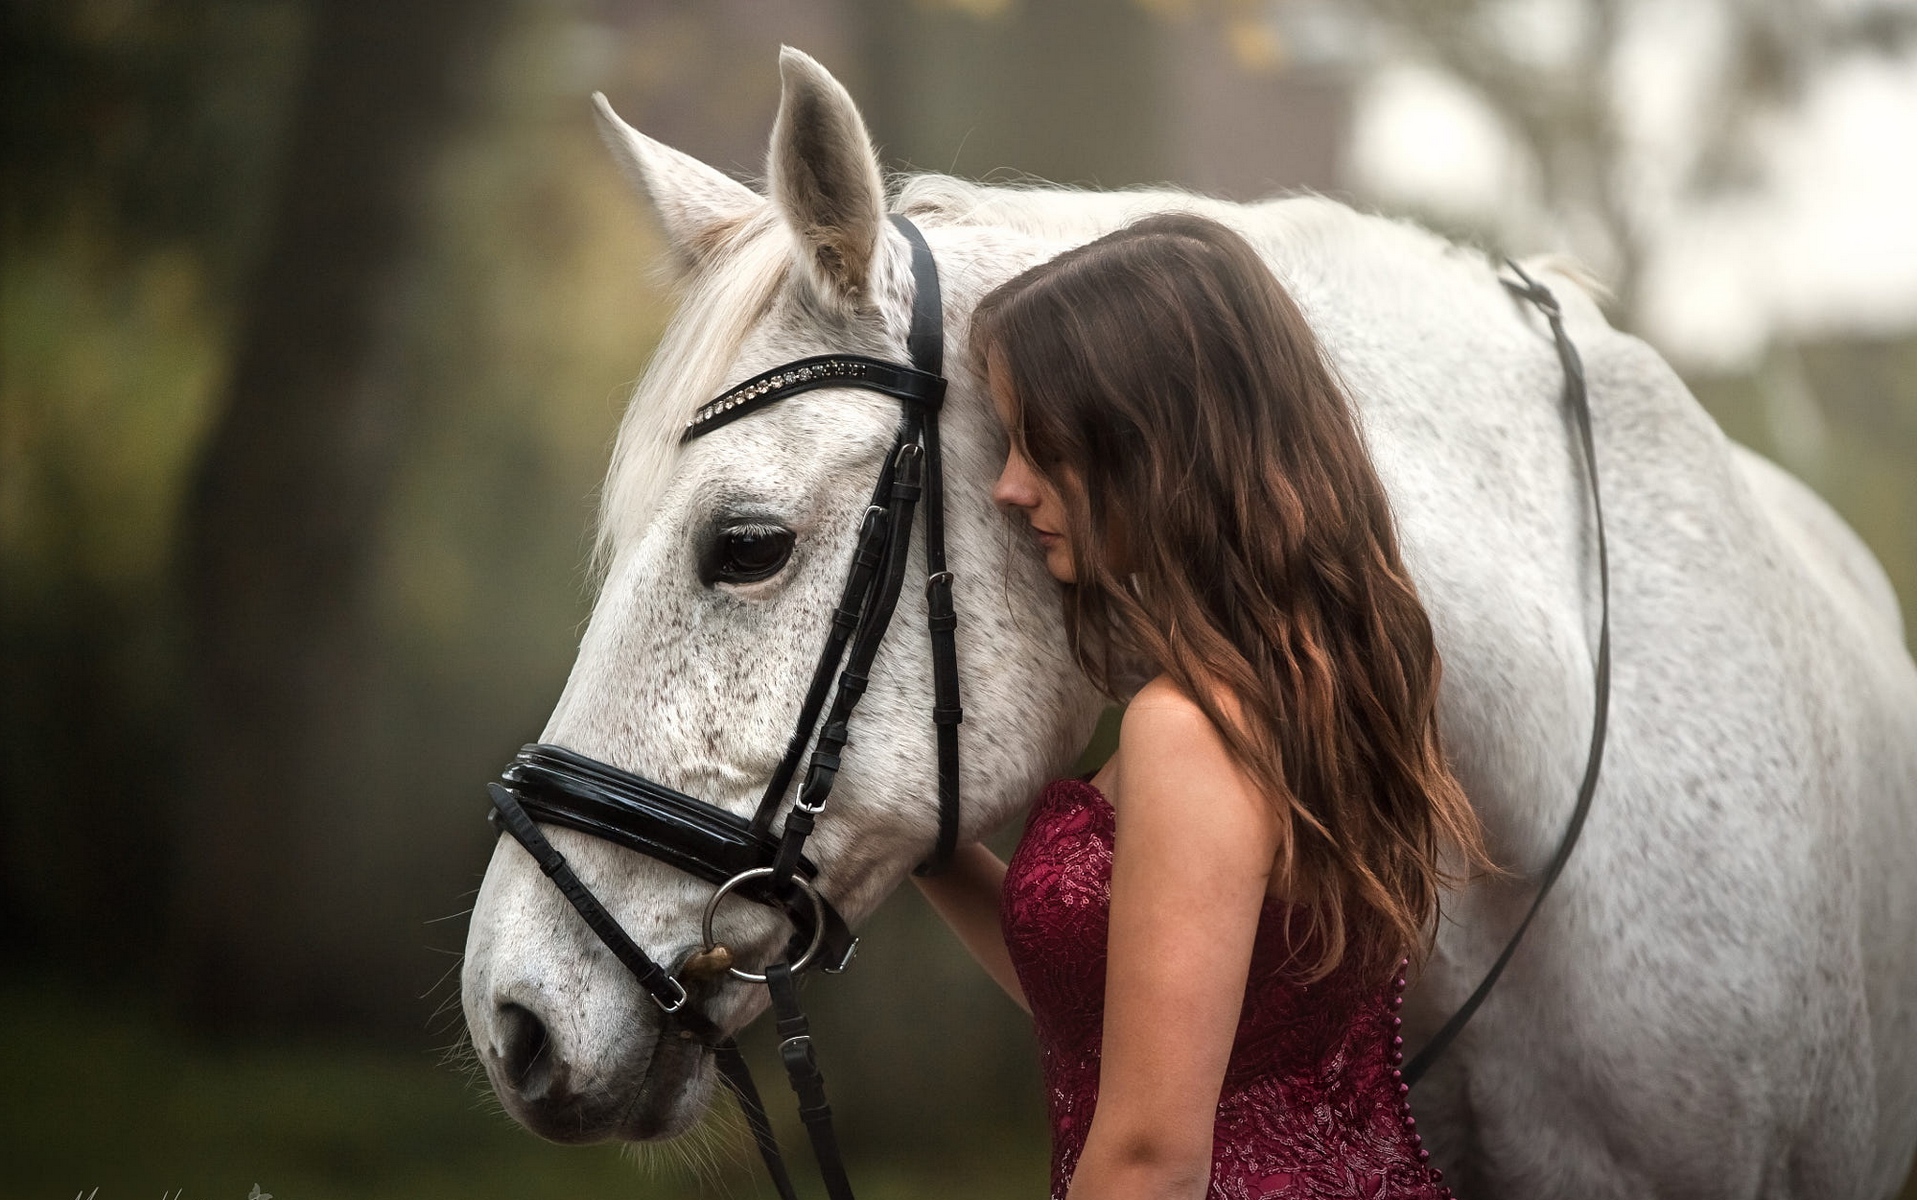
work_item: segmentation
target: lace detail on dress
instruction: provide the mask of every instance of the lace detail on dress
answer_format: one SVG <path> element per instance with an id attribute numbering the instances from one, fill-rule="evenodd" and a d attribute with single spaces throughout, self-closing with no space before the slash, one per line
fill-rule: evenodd
<path id="1" fill-rule="evenodd" d="M 1404 977 L 1370 985 L 1345 965 L 1311 986 L 1285 979 L 1285 906 L 1269 900 L 1256 935 L 1248 987 L 1217 1110 L 1210 1200 L 1439 1200 L 1450 1195 L 1428 1160 L 1405 1103 L 1398 1016 Z M 1098 1092 L 1114 825 L 1113 811 L 1097 788 L 1076 779 L 1049 784 L 1036 802 L 1006 878 L 1002 909 L 1005 940 L 1034 1017 L 1051 1122 L 1053 1199 L 1063 1200 L 1091 1121 Z"/>

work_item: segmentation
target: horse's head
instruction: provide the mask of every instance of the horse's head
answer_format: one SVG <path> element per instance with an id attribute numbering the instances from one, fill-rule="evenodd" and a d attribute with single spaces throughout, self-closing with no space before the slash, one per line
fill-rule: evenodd
<path id="1" fill-rule="evenodd" d="M 897 404 L 871 392 L 826 388 L 795 396 L 682 447 L 679 432 L 698 407 L 732 384 L 791 359 L 838 351 L 903 361 L 913 288 L 908 244 L 888 223 L 882 177 L 860 116 L 843 88 L 811 58 L 787 50 L 765 196 L 630 129 L 600 103 L 606 141 L 654 207 L 686 290 L 681 310 L 628 409 L 603 494 L 600 591 L 572 673 L 542 739 L 647 776 L 740 814 L 751 814 L 789 739 L 845 578 L 864 511 L 901 417 Z M 500 839 L 473 911 L 461 988 L 469 1031 L 494 1088 L 516 1119 L 556 1141 L 671 1137 L 695 1121 L 711 1091 L 712 1060 L 700 1042 L 664 1035 L 660 1012 L 513 840 Z M 986 289 L 1046 252 L 1042 244 L 1000 231 L 951 227 L 929 230 L 944 290 L 950 387 L 944 413 L 948 539 L 960 622 L 962 839 L 996 828 L 1085 739 L 1096 704 L 1067 659 L 1054 585 L 987 496 L 1006 444 L 963 352 L 967 314 Z M 924 541 L 916 534 L 908 588 L 880 649 L 831 801 L 807 847 L 822 893 L 853 923 L 867 916 L 932 846 L 936 823 L 932 672 L 918 585 Z M 700 916 L 714 887 L 640 854 L 560 827 L 548 836 L 641 947 L 660 963 L 675 964 L 700 945 Z M 790 932 L 773 910 L 729 901 L 727 940 L 748 967 L 770 960 Z M 765 1003 L 764 989 L 732 980 L 695 990 L 694 1003 L 723 1030 L 746 1024 Z"/>

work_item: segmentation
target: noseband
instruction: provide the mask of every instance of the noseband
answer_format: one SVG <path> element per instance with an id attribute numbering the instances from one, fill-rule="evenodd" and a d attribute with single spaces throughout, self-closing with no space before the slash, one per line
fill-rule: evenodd
<path id="1" fill-rule="evenodd" d="M 951 859 L 958 833 L 958 732 L 960 707 L 951 573 L 946 569 L 943 488 L 938 419 L 944 394 L 942 301 L 935 262 L 917 226 L 897 215 L 890 218 L 911 245 L 914 298 L 907 344 L 911 366 L 847 353 L 791 361 L 742 383 L 700 408 L 681 435 L 683 445 L 795 394 L 822 388 L 853 388 L 881 393 L 900 402 L 902 417 L 861 525 L 848 576 L 789 742 L 751 819 L 561 746 L 529 744 L 490 787 L 494 823 L 520 843 L 681 1033 L 713 1047 L 723 1077 L 737 1096 L 781 1200 L 795 1195 L 756 1089 L 735 1043 L 695 1007 L 678 975 L 652 959 L 635 943 L 541 832 L 539 824 L 568 827 L 660 860 L 718 887 L 704 912 L 702 955 L 715 955 L 737 979 L 768 985 L 777 1020 L 781 1052 L 831 1200 L 852 1200 L 793 976 L 816 964 L 833 974 L 845 969 L 858 944 L 843 918 L 814 885 L 819 869 L 802 851 L 834 787 L 854 712 L 867 686 L 872 662 L 896 608 L 906 574 L 916 508 L 924 505 L 927 621 L 933 664 L 932 722 L 936 731 L 938 827 L 932 851 L 916 872 L 935 874 Z M 738 967 L 711 935 L 715 909 L 729 892 L 782 912 L 794 926 L 782 960 L 755 974 Z M 777 834 L 772 827 L 810 745 L 806 774 Z"/>

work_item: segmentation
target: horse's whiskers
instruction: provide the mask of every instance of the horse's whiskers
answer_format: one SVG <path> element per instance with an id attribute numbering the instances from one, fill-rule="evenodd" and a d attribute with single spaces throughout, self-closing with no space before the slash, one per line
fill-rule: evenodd
<path id="1" fill-rule="evenodd" d="M 730 1196 L 729 1174 L 746 1169 L 745 1143 L 748 1134 L 743 1121 L 719 1105 L 710 1108 L 699 1123 L 680 1136 L 665 1142 L 630 1143 L 621 1150 L 650 1180 L 686 1180 L 701 1194 L 712 1192 Z"/>

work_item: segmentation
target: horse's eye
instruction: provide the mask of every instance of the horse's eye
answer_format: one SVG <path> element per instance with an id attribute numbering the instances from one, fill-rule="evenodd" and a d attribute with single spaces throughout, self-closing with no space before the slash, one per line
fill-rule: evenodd
<path id="1" fill-rule="evenodd" d="M 760 524 L 739 524 L 720 529 L 708 546 L 702 560 L 700 572 L 703 583 L 710 585 L 717 583 L 742 584 L 764 580 L 776 574 L 788 561 L 794 540 L 792 531 L 776 525 Z"/>

